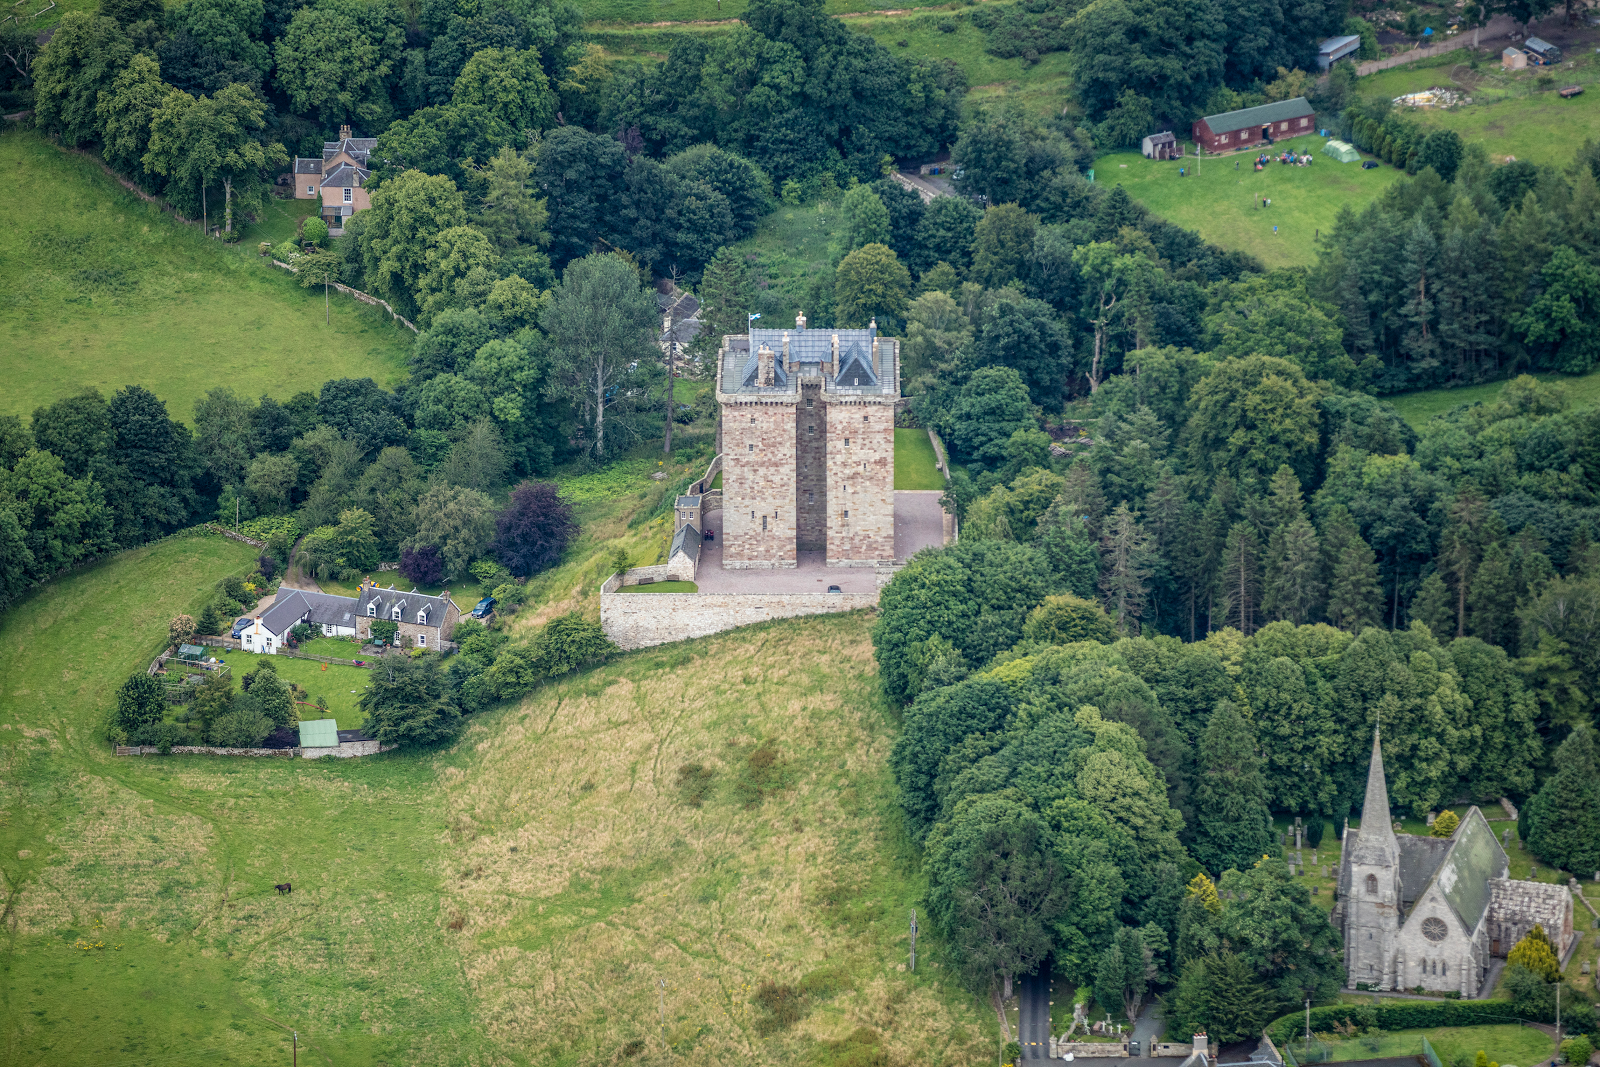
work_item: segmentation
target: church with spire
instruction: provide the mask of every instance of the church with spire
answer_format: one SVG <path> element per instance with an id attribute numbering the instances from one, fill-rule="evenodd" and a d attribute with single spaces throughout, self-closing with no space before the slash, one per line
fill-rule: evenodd
<path id="1" fill-rule="evenodd" d="M 1566 887 L 1510 879 L 1507 855 L 1479 808 L 1472 805 L 1450 838 L 1397 833 L 1391 817 L 1380 739 L 1375 731 L 1360 827 L 1344 830 L 1336 905 L 1330 920 L 1343 931 L 1348 987 L 1381 990 L 1459 991 L 1466 999 L 1490 994 L 1484 985 L 1493 957 L 1503 957 L 1536 923 L 1542 925 L 1564 961 L 1574 941 L 1572 897 Z"/>

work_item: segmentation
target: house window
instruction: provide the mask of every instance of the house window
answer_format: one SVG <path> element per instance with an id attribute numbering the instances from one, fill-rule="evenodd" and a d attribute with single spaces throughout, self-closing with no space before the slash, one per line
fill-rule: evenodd
<path id="1" fill-rule="evenodd" d="M 425 648 L 427 645 L 427 640 L 425 635 L 419 634 L 416 637 L 416 646 L 419 648 Z"/>
<path id="2" fill-rule="evenodd" d="M 1366 877 L 1366 888 L 1369 896 L 1376 896 L 1378 893 L 1378 882 L 1375 874 L 1368 874 Z"/>
<path id="3" fill-rule="evenodd" d="M 375 618 L 377 614 L 376 601 L 372 601 L 367 606 L 367 616 Z"/>
<path id="4" fill-rule="evenodd" d="M 353 202 L 353 189 L 349 187 L 345 187 L 343 190 L 343 201 L 348 204 Z"/>
<path id="5" fill-rule="evenodd" d="M 314 186 L 308 184 L 307 189 L 307 195 L 314 195 Z"/>
<path id="6" fill-rule="evenodd" d="M 1310 117 L 1300 119 L 1300 125 L 1303 127 L 1310 125 Z"/>
<path id="7" fill-rule="evenodd" d="M 392 620 L 397 622 L 402 621 L 402 616 L 401 609 L 398 605 L 393 608 L 391 618 Z"/>
<path id="8" fill-rule="evenodd" d="M 1217 139 L 1221 142 L 1225 142 L 1229 140 L 1229 134 L 1224 133 Z"/>
<path id="9" fill-rule="evenodd" d="M 427 609 L 425 608 L 418 611 L 416 621 L 418 625 L 426 625 L 427 619 Z"/>

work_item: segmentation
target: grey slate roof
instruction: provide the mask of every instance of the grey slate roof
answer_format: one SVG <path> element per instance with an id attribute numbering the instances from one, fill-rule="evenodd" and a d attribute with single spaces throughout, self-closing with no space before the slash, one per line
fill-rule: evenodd
<path id="1" fill-rule="evenodd" d="M 1290 100 L 1276 102 L 1212 116 L 1208 116 L 1203 119 L 1213 134 L 1218 134 L 1311 115 L 1315 112 L 1305 97 L 1297 97 Z"/>
<path id="2" fill-rule="evenodd" d="M 262 616 L 262 625 L 275 635 L 280 637 L 299 622 L 350 627 L 355 626 L 356 599 L 306 590 L 280 590 L 279 597 Z"/>
<path id="3" fill-rule="evenodd" d="M 1456 911 L 1469 931 L 1476 928 L 1488 905 L 1490 897 L 1490 880 L 1505 876 L 1508 867 L 1506 856 L 1479 810 L 1474 806 L 1450 839 L 1451 848 L 1434 877 L 1445 897 Z"/>
<path id="4" fill-rule="evenodd" d="M 1154 146 L 1163 144 L 1174 143 L 1176 142 L 1175 134 L 1171 131 L 1165 131 L 1149 135 L 1146 139 Z"/>
<path id="5" fill-rule="evenodd" d="M 701 496 L 697 495 L 681 495 L 676 498 L 675 506 L 679 508 L 698 507 L 701 503 Z"/>
<path id="6" fill-rule="evenodd" d="M 377 138 L 348 138 L 323 143 L 323 161 L 331 160 L 342 151 L 346 153 L 359 164 L 365 164 L 376 145 Z"/>
<path id="7" fill-rule="evenodd" d="M 320 184 L 324 188 L 331 187 L 360 187 L 368 177 L 368 172 L 347 163 L 341 163 L 326 175 Z"/>
<path id="8" fill-rule="evenodd" d="M 1426 888 L 1451 848 L 1452 840 L 1428 836 L 1408 835 L 1395 835 L 1399 846 L 1402 901 L 1409 903 L 1418 899 Z"/>
<path id="9" fill-rule="evenodd" d="M 1567 913 L 1573 902 L 1569 890 L 1561 885 L 1499 878 L 1491 880 L 1489 887 L 1490 899 L 1489 907 L 1491 919 L 1524 923 L 1538 923 L 1560 950 L 1566 947 L 1563 943 Z"/>
<path id="10" fill-rule="evenodd" d="M 819 375 L 822 364 L 833 361 L 833 335 L 838 335 L 840 368 L 853 367 L 851 374 L 840 373 L 824 383 L 827 392 L 863 394 L 899 393 L 894 364 L 897 341 L 880 337 L 876 362 L 872 357 L 874 331 L 867 329 L 813 329 L 797 330 L 753 330 L 749 335 L 728 335 L 724 342 L 719 388 L 726 394 L 791 394 L 797 390 L 793 378 Z M 766 344 L 773 350 L 776 386 L 762 388 L 754 384 L 761 344 Z M 785 373 L 784 334 L 788 332 L 789 362 L 797 363 L 798 373 L 794 377 Z M 859 386 L 850 384 L 859 377 Z"/>
<path id="11" fill-rule="evenodd" d="M 701 533 L 691 524 L 687 524 L 678 530 L 674 536 L 668 556 L 668 560 L 681 553 L 687 555 L 691 560 L 697 563 L 701 547 Z"/>
<path id="12" fill-rule="evenodd" d="M 294 173 L 299 174 L 322 175 L 323 161 L 317 158 L 308 158 L 296 157 L 294 161 Z"/>
<path id="13" fill-rule="evenodd" d="M 376 604 L 376 615 L 369 616 L 382 620 L 392 620 L 392 610 L 398 604 L 402 610 L 402 621 L 415 624 L 418 611 L 426 605 L 429 609 L 425 625 L 436 628 L 443 626 L 451 602 L 443 596 L 428 596 L 414 591 L 404 592 L 391 588 L 367 587 L 357 599 L 357 614 L 367 615 L 369 604 Z"/>
<path id="14" fill-rule="evenodd" d="M 1330 55 L 1340 51 L 1353 43 L 1359 46 L 1360 36 L 1346 35 L 1327 38 L 1320 43 L 1319 54 Z"/>

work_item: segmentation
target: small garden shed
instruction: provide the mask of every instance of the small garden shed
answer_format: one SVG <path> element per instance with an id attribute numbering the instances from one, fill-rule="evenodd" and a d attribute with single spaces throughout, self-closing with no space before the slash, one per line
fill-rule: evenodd
<path id="1" fill-rule="evenodd" d="M 201 663 L 207 658 L 207 652 L 205 646 L 190 644 L 181 644 L 178 650 L 177 657 L 180 661 L 191 663 Z"/>
<path id="2" fill-rule="evenodd" d="M 303 748 L 336 748 L 339 744 L 337 721 L 331 718 L 299 722 L 300 745 Z"/>

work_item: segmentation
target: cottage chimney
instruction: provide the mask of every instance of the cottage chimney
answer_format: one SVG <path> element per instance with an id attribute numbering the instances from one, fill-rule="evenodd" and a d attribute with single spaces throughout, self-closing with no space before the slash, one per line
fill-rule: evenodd
<path id="1" fill-rule="evenodd" d="M 796 332 L 802 332 L 805 330 L 807 321 L 802 311 L 796 315 Z"/>
<path id="2" fill-rule="evenodd" d="M 869 323 L 868 331 L 870 336 L 876 337 L 877 331 L 877 325 L 875 316 L 873 316 Z"/>
<path id="3" fill-rule="evenodd" d="M 757 385 L 765 387 L 773 386 L 775 382 L 774 367 L 774 353 L 768 344 L 763 343 L 758 351 L 758 370 Z"/>
<path id="4" fill-rule="evenodd" d="M 352 138 L 352 129 L 350 125 L 341 125 L 339 132 L 339 140 L 342 142 Z"/>

